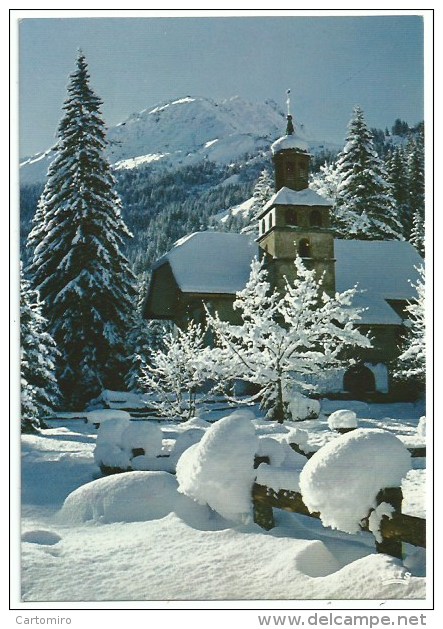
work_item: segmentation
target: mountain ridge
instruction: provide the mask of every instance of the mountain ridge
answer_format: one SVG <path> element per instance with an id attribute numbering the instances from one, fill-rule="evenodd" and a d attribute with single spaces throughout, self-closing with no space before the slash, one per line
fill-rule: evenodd
<path id="1" fill-rule="evenodd" d="M 107 157 L 116 170 L 137 168 L 148 164 L 153 168 L 188 166 L 207 159 L 219 164 L 230 164 L 245 155 L 253 155 L 269 150 L 271 143 L 285 132 L 285 115 L 274 101 L 269 100 L 257 103 L 253 103 L 237 96 L 224 99 L 218 102 L 206 97 L 185 96 L 174 100 L 160 103 L 154 107 L 133 113 L 124 121 L 108 129 Z M 20 165 L 20 184 L 32 184 L 44 181 L 54 148 L 50 148 L 45 151 L 24 159 Z M 324 150 L 336 152 L 341 148 L 334 144 L 317 140 L 305 130 L 303 124 L 296 122 L 298 134 L 306 139 L 314 153 Z"/>

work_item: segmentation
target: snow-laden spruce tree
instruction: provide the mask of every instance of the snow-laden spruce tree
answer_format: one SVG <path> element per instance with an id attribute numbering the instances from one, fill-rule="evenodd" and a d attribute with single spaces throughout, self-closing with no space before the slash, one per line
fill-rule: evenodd
<path id="1" fill-rule="evenodd" d="M 115 190 L 115 181 L 103 151 L 106 146 L 105 129 L 100 110 L 101 102 L 89 85 L 89 74 L 84 55 L 79 53 L 75 70 L 71 76 L 64 108 L 64 115 L 59 125 L 55 157 L 49 168 L 47 182 L 39 204 L 29 242 L 32 252 L 29 274 L 33 288 L 39 291 L 50 330 L 60 352 L 58 363 L 58 381 L 67 406 L 80 407 L 104 388 L 119 389 L 123 387 L 127 364 L 125 343 L 131 321 L 134 298 L 134 278 L 122 250 L 125 238 L 130 235 L 121 217 L 121 202 Z"/>
<path id="2" fill-rule="evenodd" d="M 211 350 L 207 346 L 205 340 L 205 332 L 201 326 L 191 321 L 185 330 L 178 328 L 164 336 L 162 347 L 152 352 L 149 363 L 143 367 L 140 382 L 144 392 L 153 396 L 149 403 L 157 410 L 162 417 L 173 418 L 189 419 L 195 415 L 197 394 L 202 391 L 202 387 L 213 375 Z"/>
<path id="3" fill-rule="evenodd" d="M 424 252 L 425 198 L 424 159 L 424 141 L 423 137 L 420 133 L 415 139 L 410 140 L 407 146 L 408 154 L 407 161 L 408 183 L 409 181 L 408 192 L 409 210 L 411 218 L 412 224 L 409 240 L 423 256 Z"/>
<path id="4" fill-rule="evenodd" d="M 268 170 L 267 169 L 263 169 L 254 187 L 253 194 L 253 202 L 250 211 L 250 223 L 241 230 L 242 233 L 258 233 L 258 222 L 257 218 L 265 205 L 270 199 L 274 193 L 274 182 Z"/>
<path id="5" fill-rule="evenodd" d="M 334 215 L 337 231 L 340 236 L 345 238 L 374 240 L 381 239 L 402 239 L 402 228 L 398 218 L 392 187 L 388 180 L 387 174 L 383 163 L 374 149 L 372 134 L 366 124 L 363 112 L 360 107 L 355 107 L 349 126 L 349 131 L 344 148 L 337 158 L 337 173 L 339 180 Z"/>
<path id="6" fill-rule="evenodd" d="M 410 212 L 409 199 L 409 186 L 407 161 L 404 148 L 400 146 L 396 146 L 392 151 L 388 157 L 386 164 L 388 179 L 392 187 L 392 192 L 396 205 L 399 219 L 402 225 L 403 235 L 405 238 L 409 238 L 412 225 L 412 217 Z"/>
<path id="7" fill-rule="evenodd" d="M 254 399 L 260 399 L 270 418 L 282 422 L 288 415 L 285 392 L 297 388 L 301 390 L 312 390 L 313 385 L 307 383 L 306 376 L 320 376 L 343 365 L 346 357 L 345 350 L 350 347 L 371 347 L 370 340 L 359 332 L 355 325 L 360 319 L 359 310 L 352 307 L 352 299 L 356 291 L 355 287 L 331 298 L 323 290 L 321 281 L 316 280 L 315 271 L 306 269 L 299 257 L 294 261 L 297 271 L 297 278 L 292 284 L 287 281 L 282 295 L 272 290 L 264 263 L 256 260 L 252 262 L 250 277 L 244 290 L 237 293 L 233 308 L 241 313 L 241 325 L 233 325 L 208 312 L 208 321 L 224 354 L 224 365 L 231 378 L 237 378 L 255 384 L 259 390 Z"/>
<path id="8" fill-rule="evenodd" d="M 411 381 L 424 385 L 426 374 L 426 339 L 425 316 L 425 275 L 424 266 L 418 267 L 419 278 L 414 285 L 417 291 L 417 300 L 409 303 L 406 309 L 408 316 L 405 323 L 407 330 L 403 341 L 402 350 L 397 362 L 397 369 L 393 374 L 398 380 Z"/>
<path id="9" fill-rule="evenodd" d="M 55 362 L 58 353 L 53 339 L 47 331 L 47 323 L 41 312 L 42 305 L 37 292 L 31 288 L 29 281 L 23 275 L 22 267 L 20 267 L 20 335 L 21 357 L 21 432 L 33 432 L 37 429 L 45 426 L 43 418 L 49 416 L 58 405 L 60 401 L 60 395 L 55 374 Z"/>

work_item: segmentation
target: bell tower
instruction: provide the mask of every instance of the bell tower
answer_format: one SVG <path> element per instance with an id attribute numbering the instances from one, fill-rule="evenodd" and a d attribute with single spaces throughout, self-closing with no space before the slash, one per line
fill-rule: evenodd
<path id="1" fill-rule="evenodd" d="M 287 107 L 288 105 L 286 134 L 271 145 L 274 168 L 276 192 L 263 209 L 259 216 L 259 236 L 257 241 L 266 258 L 271 282 L 280 290 L 284 289 L 286 276 L 289 281 L 295 279 L 294 259 L 298 255 L 308 269 L 315 269 L 318 277 L 324 276 L 323 283 L 324 290 L 332 296 L 335 292 L 335 272 L 334 239 L 330 224 L 330 211 L 333 203 L 308 187 L 308 176 L 310 160 L 309 148 L 307 142 L 296 134 L 290 109 L 290 90 L 288 90 Z"/>

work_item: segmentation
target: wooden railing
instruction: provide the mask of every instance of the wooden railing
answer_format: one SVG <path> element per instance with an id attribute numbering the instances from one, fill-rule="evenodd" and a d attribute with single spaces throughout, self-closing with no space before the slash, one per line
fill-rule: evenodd
<path id="1" fill-rule="evenodd" d="M 377 496 L 377 505 L 383 502 L 389 503 L 395 508 L 391 517 L 383 516 L 380 525 L 381 542 L 376 541 L 377 552 L 384 553 L 402 559 L 402 541 L 417 546 L 426 548 L 426 520 L 401 513 L 402 493 L 401 488 L 387 488 L 381 490 Z M 275 508 L 315 518 L 320 519 L 320 513 L 311 513 L 304 503 L 301 493 L 285 490 L 276 491 L 263 485 L 253 484 L 252 495 L 254 510 L 254 521 L 266 530 L 272 529 L 275 525 L 273 510 Z M 361 523 L 361 530 L 369 531 L 368 521 L 370 513 Z"/>

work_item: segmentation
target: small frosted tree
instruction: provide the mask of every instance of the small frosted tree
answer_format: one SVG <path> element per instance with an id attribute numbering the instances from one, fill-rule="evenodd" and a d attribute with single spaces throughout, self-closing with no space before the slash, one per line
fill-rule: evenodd
<path id="1" fill-rule="evenodd" d="M 418 270 L 420 276 L 415 285 L 417 293 L 417 300 L 409 303 L 406 309 L 408 317 L 405 323 L 407 330 L 403 341 L 402 350 L 397 363 L 397 369 L 393 374 L 398 380 L 411 381 L 424 385 L 426 374 L 426 339 L 425 316 L 425 272 L 422 265 Z"/>
<path id="2" fill-rule="evenodd" d="M 162 347 L 152 352 L 149 363 L 143 367 L 140 383 L 145 392 L 152 395 L 151 405 L 164 417 L 178 417 L 184 420 L 189 419 L 195 415 L 197 395 L 202 389 L 203 385 L 212 377 L 211 358 L 211 352 L 205 342 L 205 333 L 200 325 L 191 322 L 185 330 L 178 329 L 165 335 Z"/>
<path id="3" fill-rule="evenodd" d="M 21 355 L 21 432 L 35 432 L 36 429 L 45 427 L 43 418 L 51 414 L 61 400 L 55 374 L 55 363 L 58 353 L 53 339 L 47 331 L 47 321 L 42 315 L 42 305 L 37 291 L 31 289 L 30 282 L 24 278 L 21 268 L 20 295 L 20 333 Z"/>
<path id="4" fill-rule="evenodd" d="M 306 269 L 298 257 L 295 262 L 298 277 L 292 284 L 288 280 L 282 295 L 272 290 L 263 262 L 253 261 L 249 280 L 244 290 L 237 293 L 233 308 L 240 312 L 242 321 L 241 325 L 233 325 L 208 312 L 208 321 L 223 352 L 226 369 L 231 378 L 238 378 L 256 385 L 259 392 L 249 400 L 260 399 L 270 418 L 282 422 L 288 415 L 285 393 L 288 389 L 312 390 L 314 385 L 307 383 L 307 377 L 318 376 L 343 365 L 347 347 L 370 347 L 370 340 L 360 333 L 355 326 L 359 319 L 359 310 L 351 307 L 352 298 L 356 292 L 355 288 L 331 297 L 322 290 L 322 282 L 316 280 L 315 271 Z"/>

